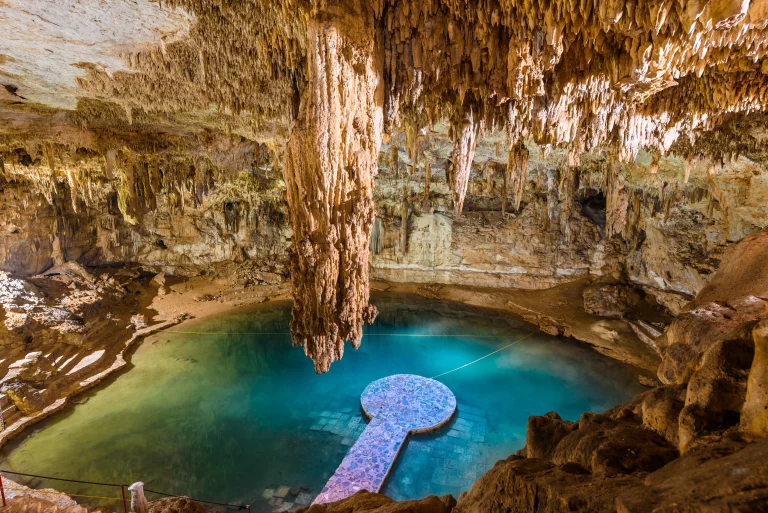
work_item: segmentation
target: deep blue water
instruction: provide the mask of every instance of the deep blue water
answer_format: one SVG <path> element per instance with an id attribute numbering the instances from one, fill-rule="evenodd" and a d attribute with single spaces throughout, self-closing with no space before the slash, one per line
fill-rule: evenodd
<path id="1" fill-rule="evenodd" d="M 411 373 L 431 377 L 471 362 L 530 334 L 535 328 L 509 316 L 406 295 L 375 295 L 372 300 L 381 312 L 375 324 L 367 329 L 360 351 L 348 349 L 342 361 L 333 364 L 328 374 L 316 375 L 301 348 L 292 348 L 289 335 L 290 303 L 272 303 L 177 328 L 206 334 L 163 333 L 147 339 L 132 357 L 132 368 L 89 396 L 88 401 L 42 423 L 24 437 L 2 448 L 3 468 L 34 474 L 121 483 L 143 480 L 150 489 L 228 503 L 253 504 L 253 511 L 273 511 L 298 500 L 290 494 L 281 501 L 269 496 L 282 493 L 279 488 L 303 486 L 303 499 L 318 493 L 365 424 L 360 415 L 360 392 L 373 380 L 396 373 Z M 642 389 L 632 370 L 576 342 L 536 332 L 523 341 L 467 367 L 437 378 L 452 389 L 460 405 L 458 417 L 435 433 L 414 436 L 403 451 L 383 491 L 398 499 L 420 498 L 429 494 L 458 496 L 479 475 L 524 445 L 527 417 L 557 411 L 563 418 L 575 420 L 585 411 L 601 411 L 630 398 Z M 119 490 L 36 479 L 30 485 L 56 488 L 72 493 L 113 497 Z M 91 504 L 105 501 L 80 499 Z"/>

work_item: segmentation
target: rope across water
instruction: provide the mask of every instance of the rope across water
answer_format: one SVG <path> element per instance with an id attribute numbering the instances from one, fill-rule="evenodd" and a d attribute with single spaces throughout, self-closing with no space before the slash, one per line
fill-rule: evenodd
<path id="1" fill-rule="evenodd" d="M 403 337 L 463 337 L 486 338 L 506 338 L 505 336 L 497 335 L 443 334 L 396 334 L 374 333 L 366 333 L 365 337 L 376 336 Z M 191 331 L 169 330 L 162 333 L 168 333 L 198 335 L 241 335 L 260 336 L 290 335 L 290 332 L 207 332 Z M 535 330 L 503 347 L 493 351 L 484 356 L 465 364 L 432 377 L 431 379 L 435 379 L 470 366 L 519 343 L 535 334 L 539 330 Z"/>

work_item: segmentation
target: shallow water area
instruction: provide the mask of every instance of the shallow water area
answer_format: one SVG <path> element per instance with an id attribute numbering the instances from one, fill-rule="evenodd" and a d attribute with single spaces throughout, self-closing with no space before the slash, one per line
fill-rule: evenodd
<path id="1" fill-rule="evenodd" d="M 131 358 L 132 368 L 89 396 L 87 401 L 37 425 L 32 432 L 2 448 L 2 468 L 26 473 L 102 482 L 131 483 L 141 479 L 149 489 L 231 504 L 251 504 L 253 511 L 284 511 L 308 504 L 317 495 L 367 424 L 360 407 L 360 394 L 370 382 L 394 374 L 414 374 L 436 378 L 451 389 L 458 403 L 457 413 L 449 423 L 432 433 L 411 435 L 382 491 L 398 500 L 450 493 L 457 497 L 480 475 L 524 445 L 527 417 L 556 411 L 565 419 L 576 420 L 583 411 L 601 411 L 630 398 L 642 389 L 632 369 L 599 354 L 582 344 L 536 332 L 534 327 L 500 313 L 406 295 L 377 294 L 371 300 L 381 310 L 377 321 L 367 329 L 360 351 L 348 350 L 326 375 L 316 375 L 301 349 L 292 347 L 288 330 L 291 304 L 284 302 L 267 304 L 184 325 L 147 339 Z M 30 485 L 89 495 L 119 497 L 119 491 L 34 478 Z M 91 504 L 110 501 L 84 498 L 80 501 Z M 488 357 L 481 358 L 527 336 L 522 340 Z M 121 510 L 122 505 L 110 502 L 112 510 Z"/>

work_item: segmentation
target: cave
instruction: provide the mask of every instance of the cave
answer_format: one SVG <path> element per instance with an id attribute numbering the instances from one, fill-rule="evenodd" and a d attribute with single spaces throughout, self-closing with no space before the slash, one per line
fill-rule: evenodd
<path id="1" fill-rule="evenodd" d="M 193 513 L 228 511 L 334 513 L 521 513 L 693 511 L 765 511 L 768 506 L 768 148 L 768 3 L 764 0 L 627 0 L 564 2 L 437 0 L 111 0 L 6 0 L 0 3 L 0 293 L 0 505 L 6 511 Z"/>

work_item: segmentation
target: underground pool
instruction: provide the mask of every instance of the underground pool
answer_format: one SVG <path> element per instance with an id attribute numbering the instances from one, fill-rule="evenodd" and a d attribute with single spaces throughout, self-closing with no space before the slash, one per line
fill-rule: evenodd
<path id="1" fill-rule="evenodd" d="M 131 368 L 97 390 L 78 398 L 79 403 L 43 422 L 2 449 L 2 468 L 24 473 L 100 482 L 129 483 L 142 480 L 148 489 L 224 503 L 252 505 L 252 511 L 284 511 L 311 503 L 366 426 L 360 403 L 361 393 L 372 381 L 395 374 L 412 374 L 435 378 L 450 388 L 457 401 L 456 415 L 437 431 L 410 436 L 381 491 L 396 499 L 415 499 L 428 495 L 459 494 L 498 460 L 508 457 L 524 445 L 527 417 L 556 411 L 565 419 L 576 420 L 583 411 L 600 411 L 631 398 L 642 389 L 633 370 L 576 342 L 543 334 L 530 325 L 503 314 L 401 294 L 377 294 L 371 300 L 381 311 L 375 323 L 367 328 L 360 351 L 348 350 L 326 375 L 316 375 L 301 349 L 292 347 L 288 333 L 290 302 L 268 303 L 215 318 L 196 321 L 146 339 L 131 357 Z M 100 497 L 113 497 L 118 491 L 45 479 L 14 478 L 29 485 Z M 81 497 L 80 501 L 94 506 L 107 500 Z"/>

